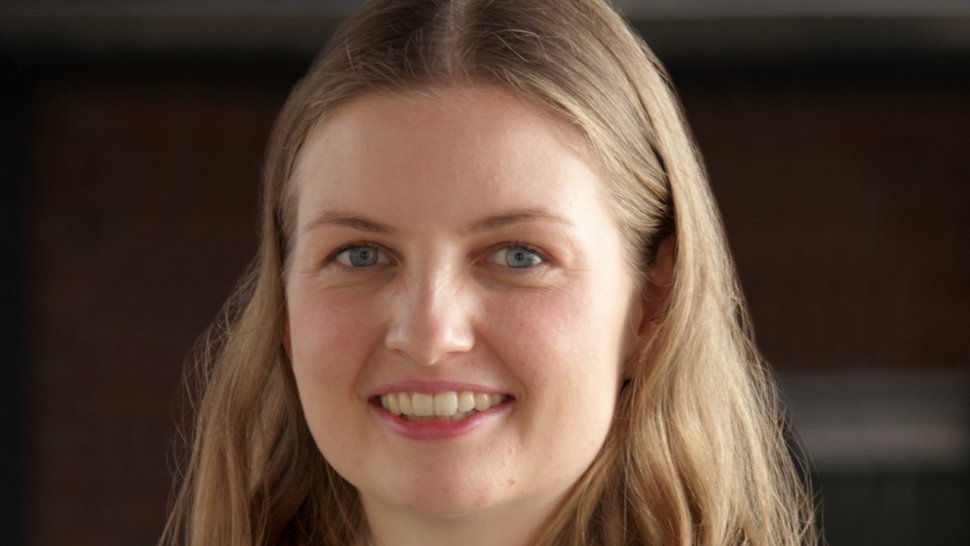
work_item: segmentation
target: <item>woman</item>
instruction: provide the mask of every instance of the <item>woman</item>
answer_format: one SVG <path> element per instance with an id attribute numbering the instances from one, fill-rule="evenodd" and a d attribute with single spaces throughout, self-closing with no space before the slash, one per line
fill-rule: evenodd
<path id="1" fill-rule="evenodd" d="M 262 239 L 256 263 L 209 339 L 201 364 L 204 381 L 192 451 L 163 544 L 308 544 L 789 545 L 814 543 L 811 505 L 787 453 L 773 389 L 751 342 L 741 298 L 705 176 L 662 67 L 615 13 L 599 0 L 389 0 L 372 2 L 344 23 L 285 104 L 271 138 L 265 176 Z"/>

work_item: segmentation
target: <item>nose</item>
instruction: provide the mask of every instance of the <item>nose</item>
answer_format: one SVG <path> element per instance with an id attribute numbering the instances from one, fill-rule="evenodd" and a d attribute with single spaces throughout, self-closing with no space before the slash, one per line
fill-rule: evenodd
<path id="1" fill-rule="evenodd" d="M 474 346 L 474 336 L 472 324 L 473 303 L 460 281 L 448 278 L 447 274 L 438 274 L 412 277 L 404 281 L 392 304 L 392 321 L 388 329 L 385 340 L 386 347 L 405 356 L 410 360 L 421 365 L 437 365 L 451 356 L 469 351 Z"/>

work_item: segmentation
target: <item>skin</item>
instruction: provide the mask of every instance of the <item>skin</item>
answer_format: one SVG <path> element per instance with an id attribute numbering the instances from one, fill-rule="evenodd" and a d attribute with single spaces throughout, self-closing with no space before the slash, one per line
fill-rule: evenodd
<path id="1" fill-rule="evenodd" d="M 321 453 L 360 493 L 375 544 L 528 544 L 593 460 L 606 439 L 625 365 L 637 345 L 644 310 L 628 263 L 623 258 L 621 234 L 580 134 L 568 124 L 495 86 L 433 88 L 420 93 L 368 95 L 342 107 L 314 129 L 299 156 L 292 181 L 297 192 L 297 231 L 287 283 L 287 321 L 285 338 L 307 423 Z M 506 394 L 513 400 L 473 429 L 449 439 L 415 440 L 393 430 L 372 401 L 374 394 L 403 380 L 419 386 L 455 381 Z M 378 260 L 357 268 L 349 258 L 362 253 Z"/>

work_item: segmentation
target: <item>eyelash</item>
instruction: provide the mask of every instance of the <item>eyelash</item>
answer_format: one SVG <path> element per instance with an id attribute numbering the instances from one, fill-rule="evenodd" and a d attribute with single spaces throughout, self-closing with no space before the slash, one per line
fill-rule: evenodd
<path id="1" fill-rule="evenodd" d="M 547 253 L 532 245 L 515 241 L 510 241 L 490 248 L 481 261 L 499 266 L 512 271 L 523 273 L 548 264 L 550 260 Z M 393 265 L 397 260 L 381 245 L 365 241 L 360 241 L 341 246 L 326 257 L 323 265 L 330 265 L 335 263 L 348 270 L 361 270 L 380 265 Z M 528 266 L 518 268 L 499 263 L 493 260 L 494 256 L 503 251 L 509 251 L 515 249 L 522 249 L 536 256 L 539 261 Z M 361 266 L 355 266 L 339 262 L 340 255 L 351 250 L 362 247 L 374 248 L 378 253 L 378 261 L 373 264 Z"/>
<path id="2" fill-rule="evenodd" d="M 516 268 L 509 266 L 504 266 L 508 269 L 519 272 L 523 272 L 534 269 L 538 267 L 549 263 L 549 259 L 547 254 L 541 250 L 529 244 L 518 242 L 508 242 L 502 244 L 497 247 L 493 247 L 487 254 L 487 260 L 492 263 L 491 258 L 502 251 L 509 251 L 515 249 L 522 249 L 536 256 L 540 261 L 527 267 Z"/>
<path id="3" fill-rule="evenodd" d="M 324 265 L 330 265 L 335 263 L 347 269 L 364 269 L 378 265 L 388 265 L 396 261 L 394 257 L 381 245 L 369 242 L 363 241 L 344 245 L 332 252 L 324 261 Z M 339 261 L 340 255 L 351 250 L 362 247 L 376 249 L 378 256 L 378 261 L 374 264 L 366 266 L 356 266 L 345 264 Z M 381 258 L 385 261 L 382 263 Z"/>

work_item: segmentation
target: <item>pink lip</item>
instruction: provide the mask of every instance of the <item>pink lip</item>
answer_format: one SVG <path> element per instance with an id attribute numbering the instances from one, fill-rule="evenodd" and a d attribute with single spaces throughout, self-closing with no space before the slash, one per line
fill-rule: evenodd
<path id="1" fill-rule="evenodd" d="M 395 415 L 381 406 L 379 399 L 385 394 L 399 392 L 418 392 L 432 394 L 448 391 L 466 391 L 491 394 L 505 394 L 501 390 L 468 383 L 441 381 L 400 381 L 383 385 L 370 395 L 370 408 L 379 420 L 394 432 L 409 439 L 422 441 L 443 440 L 459 437 L 501 417 L 509 411 L 514 398 L 510 396 L 508 401 L 460 420 L 442 419 L 426 419 L 409 421 L 400 416 Z"/>
<path id="2" fill-rule="evenodd" d="M 379 403 L 370 405 L 371 409 L 381 422 L 388 426 L 392 431 L 412 440 L 427 441 L 452 439 L 466 434 L 488 423 L 500 418 L 510 410 L 511 401 L 493 407 L 460 420 L 442 419 L 425 419 L 413 421 L 409 421 L 400 416 L 395 415 L 382 407 Z"/>

